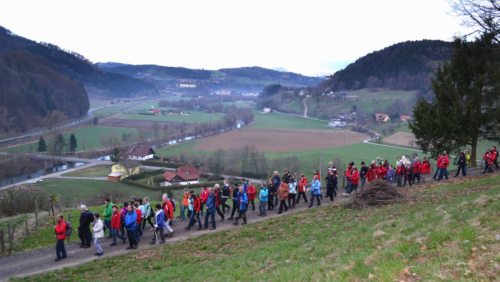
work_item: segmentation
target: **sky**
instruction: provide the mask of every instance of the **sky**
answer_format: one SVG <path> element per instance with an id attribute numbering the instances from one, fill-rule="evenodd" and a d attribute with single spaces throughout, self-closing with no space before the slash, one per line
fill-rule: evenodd
<path id="1" fill-rule="evenodd" d="M 452 40 L 454 36 L 466 33 L 460 18 L 453 15 L 449 0 L 290 0 L 161 0 L 96 0 L 1 0 L 0 5 L 0 25 L 21 36 L 37 41 L 48 42 L 81 54 L 93 62 L 119 62 L 133 64 L 154 64 L 168 66 L 179 66 L 201 69 L 216 69 L 229 67 L 258 66 L 290 71 L 317 76 L 331 74 L 366 54 L 402 41 L 428 39 Z"/>

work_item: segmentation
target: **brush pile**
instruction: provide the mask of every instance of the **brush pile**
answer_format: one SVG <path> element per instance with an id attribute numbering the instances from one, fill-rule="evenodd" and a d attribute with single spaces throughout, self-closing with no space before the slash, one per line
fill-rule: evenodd
<path id="1" fill-rule="evenodd" d="M 367 187 L 364 191 L 360 191 L 353 196 L 353 201 L 352 205 L 356 208 L 365 208 L 369 206 L 375 206 L 401 202 L 405 201 L 405 197 L 389 184 L 385 181 L 381 180 L 378 180 L 371 183 Z"/>

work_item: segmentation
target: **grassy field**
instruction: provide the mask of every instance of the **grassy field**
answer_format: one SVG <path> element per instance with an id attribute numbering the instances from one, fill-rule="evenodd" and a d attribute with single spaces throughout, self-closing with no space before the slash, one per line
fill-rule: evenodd
<path id="1" fill-rule="evenodd" d="M 156 192 L 129 185 L 118 183 L 114 183 L 106 181 L 88 180 L 58 179 L 47 179 L 37 185 L 44 191 L 48 193 L 57 195 L 61 203 L 65 206 L 75 207 L 75 198 L 76 200 L 76 205 L 84 204 L 93 205 L 100 203 L 107 197 L 118 198 L 121 202 L 129 200 L 131 196 L 142 197 L 148 196 L 152 199 L 160 199 L 160 192 Z"/>
<path id="2" fill-rule="evenodd" d="M 64 136 L 68 145 L 69 141 L 69 137 L 71 133 L 74 133 L 77 139 L 77 151 L 94 149 L 102 147 L 101 141 L 106 138 L 115 137 L 120 141 L 123 134 L 130 134 L 133 136 L 139 135 L 137 129 L 127 128 L 112 127 L 96 126 L 90 126 L 77 129 L 71 132 L 65 133 Z M 9 152 L 35 152 L 37 149 L 38 142 L 34 142 L 21 145 L 4 149 L 2 150 Z M 49 137 L 46 136 L 44 137 L 49 147 L 53 137 Z"/>
<path id="3" fill-rule="evenodd" d="M 107 176 L 110 172 L 110 166 L 104 165 L 98 165 L 90 167 L 84 169 L 78 170 L 64 174 L 62 176 L 83 177 L 103 177 Z"/>
<path id="4" fill-rule="evenodd" d="M 98 262 L 99 268 L 92 263 L 64 269 L 26 279 L 40 281 L 109 281 L 114 280 L 151 281 L 339 281 L 494 281 L 498 276 L 498 253 L 500 249 L 499 241 L 495 238 L 500 228 L 500 221 L 494 219 L 500 217 L 500 176 L 455 183 L 434 185 L 409 191 L 412 202 L 359 210 L 338 206 L 321 207 L 249 225 L 233 230 L 214 233 L 158 247 L 141 253 L 103 259 Z"/>
<path id="5" fill-rule="evenodd" d="M 251 128 L 270 128 L 293 129 L 321 129 L 330 130 L 327 125 L 327 122 L 319 121 L 296 116 L 292 116 L 276 113 L 265 114 L 261 114 L 256 112 L 254 115 L 254 121 L 248 126 Z"/>
<path id="6" fill-rule="evenodd" d="M 162 115 L 158 116 L 128 113 L 118 115 L 117 118 L 127 119 L 134 120 L 159 121 L 180 122 L 193 123 L 197 123 L 215 121 L 220 119 L 224 116 L 221 114 L 200 112 L 198 111 L 191 111 L 189 115 Z"/>

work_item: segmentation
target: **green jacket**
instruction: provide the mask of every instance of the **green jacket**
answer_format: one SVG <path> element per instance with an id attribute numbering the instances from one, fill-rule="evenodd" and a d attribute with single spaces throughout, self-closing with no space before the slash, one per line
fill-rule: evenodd
<path id="1" fill-rule="evenodd" d="M 103 219 L 105 220 L 109 220 L 110 222 L 113 212 L 112 207 L 113 205 L 114 204 L 110 202 L 105 208 L 104 210 Z"/>

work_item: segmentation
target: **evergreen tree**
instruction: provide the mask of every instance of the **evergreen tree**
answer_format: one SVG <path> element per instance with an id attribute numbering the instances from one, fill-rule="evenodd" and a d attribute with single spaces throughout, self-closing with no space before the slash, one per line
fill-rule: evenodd
<path id="1" fill-rule="evenodd" d="M 76 137 L 73 133 L 70 135 L 69 144 L 70 142 L 69 147 L 69 151 L 71 152 L 75 152 L 77 147 L 77 141 Z"/>
<path id="2" fill-rule="evenodd" d="M 431 102 L 420 100 L 414 108 L 414 119 L 409 125 L 415 135 L 417 144 L 426 152 L 430 152 L 434 155 L 443 150 L 450 152 L 455 152 L 470 144 L 472 164 L 475 167 L 476 151 L 479 138 L 484 138 L 492 140 L 500 140 L 500 129 L 498 125 L 500 121 L 500 110 L 499 106 L 500 94 L 500 53 L 499 47 L 491 36 L 486 34 L 472 42 L 468 42 L 462 39 L 456 39 L 454 54 L 450 62 L 443 65 L 438 71 L 432 83 L 436 98 Z"/>
<path id="3" fill-rule="evenodd" d="M 38 152 L 43 152 L 47 151 L 47 146 L 46 142 L 43 137 L 44 136 L 40 136 L 38 143 L 37 153 Z"/>
<path id="4" fill-rule="evenodd" d="M 52 149 L 54 154 L 61 154 L 67 145 L 66 141 L 64 137 L 60 132 L 55 138 L 53 144 Z"/>

